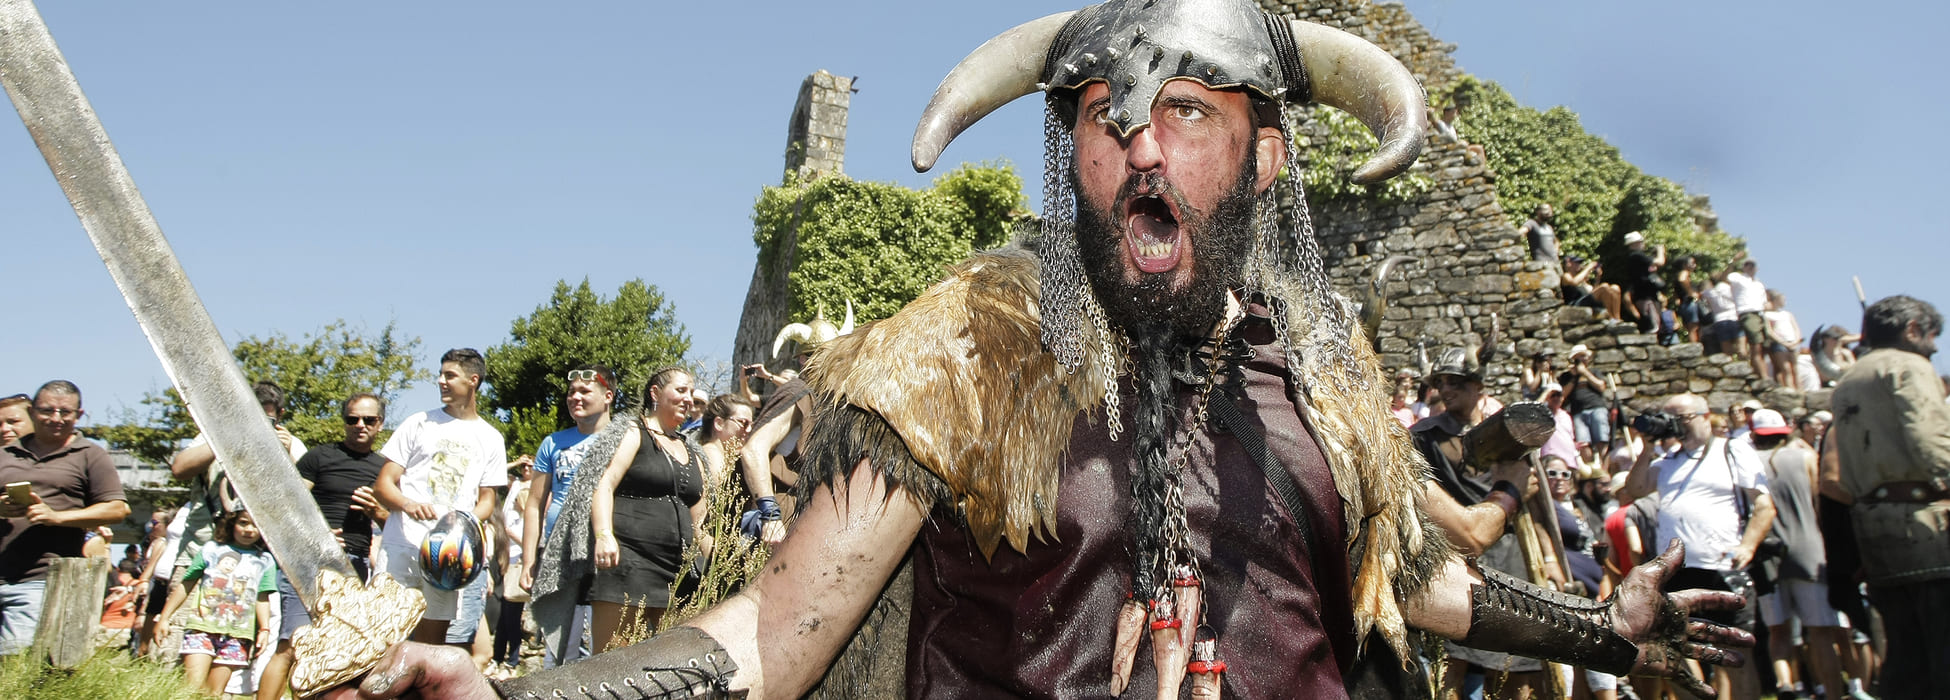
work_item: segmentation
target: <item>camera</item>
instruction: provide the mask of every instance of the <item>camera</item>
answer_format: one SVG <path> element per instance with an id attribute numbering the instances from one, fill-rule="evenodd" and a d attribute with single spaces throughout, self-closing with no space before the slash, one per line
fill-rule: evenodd
<path id="1" fill-rule="evenodd" d="M 1683 437 L 1683 424 L 1677 416 L 1663 411 L 1649 411 L 1638 415 L 1633 418 L 1631 426 L 1649 438 L 1656 439 L 1663 439 Z"/>

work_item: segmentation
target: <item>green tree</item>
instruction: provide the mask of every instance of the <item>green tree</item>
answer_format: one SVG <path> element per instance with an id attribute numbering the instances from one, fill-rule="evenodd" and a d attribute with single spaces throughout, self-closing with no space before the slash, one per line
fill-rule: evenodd
<path id="1" fill-rule="evenodd" d="M 415 366 L 420 339 L 402 335 L 390 321 L 378 334 L 368 335 L 339 320 L 295 341 L 280 332 L 264 337 L 246 337 L 232 347 L 244 375 L 251 381 L 271 380 L 286 392 L 286 428 L 310 446 L 343 440 L 341 402 L 352 393 L 374 393 L 391 402 L 415 382 L 432 377 L 431 371 Z M 183 441 L 199 432 L 178 392 L 173 388 L 147 394 L 141 401 L 142 410 L 124 409 L 116 423 L 92 429 L 89 434 L 152 463 L 168 462 Z"/>
<path id="2" fill-rule="evenodd" d="M 691 343 L 674 310 L 657 288 L 638 279 L 624 283 L 612 299 L 597 295 L 586 279 L 574 288 L 560 280 L 547 302 L 512 322 L 509 342 L 488 349 L 485 404 L 504 426 L 511 455 L 531 452 L 543 436 L 566 425 L 567 414 L 558 410 L 566 395 L 565 372 L 583 363 L 602 363 L 619 372 L 619 399 L 634 399 L 656 367 L 680 363 Z"/>
<path id="3" fill-rule="evenodd" d="M 887 317 L 942 278 L 949 266 L 968 257 L 971 252 L 1005 243 L 1017 221 L 1025 214 L 1021 179 L 1008 164 L 964 165 L 936 179 L 929 190 L 915 190 L 889 183 L 866 182 L 835 175 L 807 178 L 790 176 L 782 186 L 765 188 L 754 209 L 754 238 L 767 265 L 788 233 L 796 227 L 795 265 L 788 278 L 791 297 L 790 319 L 803 320 L 822 310 L 837 326 L 849 300 L 861 322 Z"/>

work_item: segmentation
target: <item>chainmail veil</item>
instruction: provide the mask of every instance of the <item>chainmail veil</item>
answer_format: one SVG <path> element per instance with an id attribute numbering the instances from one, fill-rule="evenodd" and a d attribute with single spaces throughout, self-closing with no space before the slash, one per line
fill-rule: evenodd
<path id="1" fill-rule="evenodd" d="M 1347 301 L 1331 289 L 1313 225 L 1292 134 L 1297 133 L 1290 118 L 1284 118 L 1282 127 L 1287 136 L 1287 177 L 1290 187 L 1292 222 L 1283 236 L 1279 219 L 1277 189 L 1270 187 L 1260 197 L 1258 230 L 1246 277 L 1248 292 L 1281 302 L 1271 318 L 1280 336 L 1288 340 L 1285 350 L 1290 367 L 1318 370 L 1294 374 L 1332 380 L 1343 391 L 1366 390 L 1370 376 L 1360 368 L 1350 343 L 1355 317 Z"/>
<path id="2" fill-rule="evenodd" d="M 1069 171 L 1074 159 L 1074 144 L 1058 98 L 1053 95 L 1046 100 L 1045 121 L 1044 199 L 1041 240 L 1037 250 L 1041 282 L 1039 296 L 1042 341 L 1068 373 L 1083 367 L 1087 353 L 1099 353 L 1098 371 L 1105 390 L 1105 409 L 1110 439 L 1115 440 L 1123 429 L 1117 383 L 1128 360 L 1123 337 L 1111 331 L 1100 304 L 1089 288 L 1081 262 L 1075 231 L 1076 198 Z"/>

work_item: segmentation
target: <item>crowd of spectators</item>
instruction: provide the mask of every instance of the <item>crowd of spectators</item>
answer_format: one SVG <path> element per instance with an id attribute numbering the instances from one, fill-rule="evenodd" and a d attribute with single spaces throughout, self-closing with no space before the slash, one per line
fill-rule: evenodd
<path id="1" fill-rule="evenodd" d="M 557 665 L 589 653 L 587 603 L 605 604 L 595 584 L 603 576 L 622 576 L 650 630 L 668 597 L 646 600 L 643 593 L 669 589 L 692 543 L 704 530 L 701 496 L 732 480 L 729 455 L 736 455 L 754 419 L 754 404 L 742 395 L 692 396 L 689 372 L 674 368 L 659 371 L 646 392 L 644 412 L 621 412 L 615 372 L 601 365 L 583 364 L 564 374 L 570 427 L 547 437 L 534 455 L 509 455 L 499 429 L 481 418 L 476 407 L 485 362 L 476 350 L 458 349 L 443 355 L 437 383 L 443 407 L 406 417 L 385 437 L 387 402 L 379 394 L 355 393 L 341 403 L 345 439 L 309 448 L 283 427 L 285 394 L 274 382 L 260 381 L 253 388 L 263 410 L 359 576 L 383 571 L 419 591 L 429 605 L 414 638 L 468 648 L 483 671 L 504 678 L 519 673 L 526 645 L 548 650 L 540 665 Z M 230 481 L 231 473 L 200 434 L 173 457 L 170 470 L 192 487 L 184 503 L 156 508 L 138 542 L 127 544 L 104 586 L 104 623 L 128 630 L 132 654 L 182 664 L 186 683 L 208 694 L 283 697 L 295 662 L 292 633 L 312 620 Z M 82 413 L 80 389 L 56 380 L 34 393 L 0 400 L 0 480 L 0 633 L 0 654 L 18 653 L 34 638 L 50 562 L 59 557 L 107 556 L 112 525 L 130 513 L 107 450 L 74 432 Z M 420 539 L 441 516 L 457 511 L 473 515 L 492 563 L 458 590 L 450 590 L 419 564 Z M 604 430 L 631 428 L 631 453 L 610 442 L 603 462 L 582 470 Z M 576 518 L 595 547 L 577 547 L 554 535 L 565 517 Z M 596 649 L 618 633 L 618 616 L 597 612 Z M 539 577 L 553 584 L 542 605 L 529 611 Z M 598 499 L 616 506 L 599 515 L 586 505 Z M 619 544 L 635 563 L 616 561 Z M 661 456 L 654 464 L 633 456 Z"/>
<path id="2" fill-rule="evenodd" d="M 1868 307 L 1860 338 L 1829 325 L 1814 332 L 1815 346 L 1800 367 L 1787 349 L 1800 334 L 1779 293 L 1760 288 L 1765 308 L 1729 319 L 1737 326 L 1759 324 L 1763 369 L 1817 375 L 1818 383 L 1785 376 L 1798 387 L 1835 386 L 1834 410 L 1777 411 L 1751 399 L 1716 407 L 1694 393 L 1664 397 L 1656 410 L 1637 416 L 1609 396 L 1611 382 L 1583 345 L 1566 351 L 1568 369 L 1548 350 L 1533 355 L 1522 369 L 1519 393 L 1549 409 L 1554 429 L 1536 453 L 1535 476 L 1557 507 L 1554 538 L 1560 558 L 1543 546 L 1542 572 L 1551 584 L 1579 594 L 1600 596 L 1675 540 L 1685 546 L 1684 564 L 1667 583 L 1668 589 L 1705 588 L 1743 593 L 1745 608 L 1709 617 L 1757 633 L 1759 664 L 1706 669 L 1722 698 L 1868 698 L 1873 687 L 1883 697 L 1942 697 L 1950 688 L 1950 619 L 1940 613 L 1950 567 L 1950 483 L 1950 407 L 1944 383 L 1928 368 L 1943 321 L 1931 305 L 1908 297 L 1891 297 Z M 1524 571 L 1520 562 L 1505 561 L 1526 482 L 1500 465 L 1470 465 L 1460 437 L 1494 412 L 1464 410 L 1417 417 L 1411 400 L 1423 385 L 1437 387 L 1444 399 L 1480 406 L 1481 371 L 1439 362 L 1423 383 L 1409 370 L 1395 374 L 1393 410 L 1414 432 L 1435 473 L 1428 511 L 1459 547 L 1489 559 L 1488 567 Z M 1462 649 L 1444 687 L 1473 687 L 1472 682 L 1521 687 L 1540 682 L 1521 660 L 1477 657 Z M 1624 685 L 1587 672 L 1564 680 L 1598 697 L 1666 697 L 1672 688 L 1635 678 Z M 1735 273 L 1744 285 L 1757 285 L 1750 260 Z M 1846 347 L 1859 340 L 1862 359 Z M 1718 303 L 1709 287 L 1702 303 Z"/>

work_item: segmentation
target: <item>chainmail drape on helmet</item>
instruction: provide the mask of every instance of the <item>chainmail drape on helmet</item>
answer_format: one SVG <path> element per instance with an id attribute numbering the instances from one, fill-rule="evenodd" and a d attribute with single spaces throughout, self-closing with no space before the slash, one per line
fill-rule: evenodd
<path id="1" fill-rule="evenodd" d="M 1369 382 L 1349 344 L 1355 318 L 1351 305 L 1332 291 L 1306 201 L 1304 185 L 1297 173 L 1298 155 L 1291 138 L 1294 128 L 1283 114 L 1293 221 L 1282 227 L 1279 217 L 1279 189 L 1270 187 L 1258 197 L 1255 236 L 1243 278 L 1246 294 L 1270 300 L 1272 321 L 1283 342 L 1289 368 L 1310 367 L 1318 371 L 1295 373 L 1334 382 L 1339 393 L 1366 390 Z M 1055 96 L 1046 101 L 1045 122 L 1044 205 L 1041 240 L 1039 245 L 1041 334 L 1043 344 L 1067 370 L 1077 371 L 1088 352 L 1102 352 L 1107 415 L 1113 440 L 1121 429 L 1117 380 L 1129 366 L 1128 341 L 1111 329 L 1084 273 L 1075 229 L 1076 195 L 1070 169 L 1074 167 L 1074 143 Z M 1157 485 L 1141 478 L 1133 481 L 1134 596 L 1144 600 L 1164 574 L 1160 569 L 1166 558 L 1156 527 L 1172 514 L 1157 511 L 1162 502 Z M 1140 424 L 1137 451 L 1140 460 L 1162 461 L 1174 420 L 1157 425 Z M 1149 387 L 1152 395 L 1167 388 Z M 1155 354 L 1163 348 L 1145 348 Z"/>

